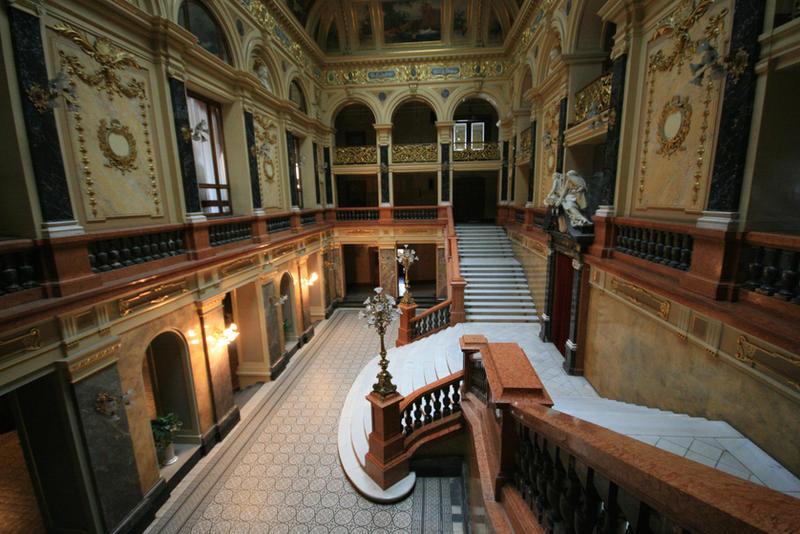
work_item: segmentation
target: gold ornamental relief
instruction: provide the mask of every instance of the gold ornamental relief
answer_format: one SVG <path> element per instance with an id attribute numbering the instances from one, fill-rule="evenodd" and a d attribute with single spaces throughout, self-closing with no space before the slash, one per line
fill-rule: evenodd
<path id="1" fill-rule="evenodd" d="M 99 145 L 103 154 L 106 158 L 106 167 L 119 169 L 123 174 L 137 168 L 136 160 L 137 156 L 136 142 L 128 127 L 123 125 L 118 120 L 112 119 L 108 125 L 105 119 L 101 119 L 97 134 Z"/>
<path id="2" fill-rule="evenodd" d="M 689 97 L 681 97 L 676 95 L 664 105 L 660 114 L 656 133 L 656 137 L 660 146 L 655 152 L 668 158 L 678 151 L 686 151 L 684 144 L 691 125 L 692 107 L 689 102 Z"/>

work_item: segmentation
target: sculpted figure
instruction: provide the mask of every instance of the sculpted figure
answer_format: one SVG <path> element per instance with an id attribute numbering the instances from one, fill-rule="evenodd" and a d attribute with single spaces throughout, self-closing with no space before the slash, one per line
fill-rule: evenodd
<path id="1" fill-rule="evenodd" d="M 553 180 L 553 184 L 550 191 L 543 201 L 546 206 L 552 206 L 559 207 L 563 188 L 563 174 L 555 171 L 552 176 Z"/>
<path id="2" fill-rule="evenodd" d="M 267 90 L 271 90 L 268 73 L 267 66 L 260 62 L 256 69 L 256 74 L 264 86 Z"/>
<path id="3" fill-rule="evenodd" d="M 560 204 L 568 215 L 570 219 L 570 222 L 573 227 L 587 225 L 591 222 L 579 211 L 586 208 L 586 192 L 587 188 L 586 183 L 582 177 L 574 170 L 569 170 L 563 178 L 562 189 Z"/>

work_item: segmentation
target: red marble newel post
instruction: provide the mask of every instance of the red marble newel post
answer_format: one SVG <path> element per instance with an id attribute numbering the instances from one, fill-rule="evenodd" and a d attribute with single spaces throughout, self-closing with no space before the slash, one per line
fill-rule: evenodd
<path id="1" fill-rule="evenodd" d="M 373 391 L 365 397 L 371 404 L 372 431 L 368 437 L 369 451 L 366 455 L 366 470 L 369 476 L 383 489 L 387 489 L 404 478 L 409 474 L 409 461 L 404 449 L 404 437 L 402 431 L 401 413 L 399 407 L 404 397 L 397 393 L 392 393 L 383 398 L 379 393 Z"/>
<path id="2" fill-rule="evenodd" d="M 410 343 L 412 340 L 411 336 L 412 330 L 411 323 L 416 315 L 417 304 L 405 304 L 401 302 L 398 304 L 398 308 L 402 311 L 402 315 L 400 317 L 400 322 L 398 330 L 398 336 L 396 342 L 397 347 Z"/>

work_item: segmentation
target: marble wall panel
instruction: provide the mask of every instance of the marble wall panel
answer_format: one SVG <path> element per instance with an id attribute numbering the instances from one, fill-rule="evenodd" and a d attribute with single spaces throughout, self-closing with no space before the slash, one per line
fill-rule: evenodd
<path id="1" fill-rule="evenodd" d="M 675 331 L 650 315 L 591 284 L 586 330 L 585 376 L 602 396 L 670 411 L 726 421 L 796 473 L 800 472 L 800 459 L 796 452 L 800 446 L 800 421 L 796 416 L 799 407 L 797 402 L 720 357 L 714 357 L 699 346 L 678 336 Z"/>
<path id="2" fill-rule="evenodd" d="M 275 285 L 272 281 L 262 287 L 264 307 L 265 307 L 265 313 L 270 365 L 274 365 L 279 360 L 282 352 L 281 347 L 281 328 L 279 318 L 278 309 L 270 303 L 270 299 L 276 296 Z"/>
<path id="3" fill-rule="evenodd" d="M 268 114 L 257 112 L 253 114 L 255 142 L 257 149 L 257 167 L 259 179 L 261 199 L 261 207 L 268 209 L 277 209 L 283 207 L 283 199 L 280 151 L 278 130 L 274 119 Z"/>
<path id="4" fill-rule="evenodd" d="M 521 264 L 526 277 L 529 289 L 538 313 L 541 314 L 544 310 L 546 276 L 547 266 L 547 259 L 544 245 L 534 245 L 528 240 L 523 239 L 513 239 L 511 242 L 513 251 L 515 256 Z"/>
<path id="5" fill-rule="evenodd" d="M 56 25 L 51 32 L 51 44 L 53 48 L 53 63 L 68 76 L 75 94 L 73 100 L 76 107 L 72 109 L 64 108 L 73 178 L 82 194 L 83 215 L 87 221 L 99 221 L 123 217 L 157 217 L 163 215 L 160 170 L 154 154 L 155 135 L 151 105 L 152 90 L 149 67 L 103 37 L 95 37 L 62 25 Z"/>
<path id="6" fill-rule="evenodd" d="M 148 344 L 160 333 L 166 331 L 177 331 L 187 340 L 191 329 L 196 333 L 202 331 L 195 304 L 191 304 L 151 320 L 120 335 L 121 347 L 118 352 L 119 360 L 117 364 L 122 391 L 133 389 L 136 393 L 134 399 L 135 403 L 126 409 L 142 490 L 147 491 L 159 478 L 157 459 L 153 443 L 147 404 L 143 396 L 144 386 L 142 370 Z M 202 342 L 198 344 L 187 343 L 191 375 L 194 388 L 193 392 L 201 434 L 214 424 L 209 382 Z"/>
<path id="7" fill-rule="evenodd" d="M 81 431 L 84 437 L 102 514 L 109 531 L 113 530 L 134 508 L 139 502 L 143 495 L 127 418 L 124 410 L 119 411 L 116 419 L 95 411 L 95 400 L 98 392 L 105 392 L 111 395 L 120 396 L 123 391 L 116 365 L 111 365 L 81 380 L 73 385 L 80 423 Z"/>
<path id="8" fill-rule="evenodd" d="M 638 139 L 638 160 L 634 202 L 636 210 L 676 210 L 698 214 L 705 206 L 716 136 L 723 81 L 707 72 L 703 75 L 696 75 L 690 64 L 702 64 L 702 53 L 695 53 L 691 44 L 684 50 L 674 32 L 660 35 L 646 44 L 648 70 L 640 102 L 642 108 Z M 733 1 L 713 2 L 688 30 L 691 39 L 698 42 L 707 38 L 722 54 L 726 54 L 732 21 Z"/>

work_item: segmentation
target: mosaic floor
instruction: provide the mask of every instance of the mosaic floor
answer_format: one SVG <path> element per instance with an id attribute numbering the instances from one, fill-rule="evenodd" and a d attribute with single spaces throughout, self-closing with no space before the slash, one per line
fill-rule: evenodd
<path id="1" fill-rule="evenodd" d="M 419 478 L 414 491 L 407 499 L 392 505 L 375 504 L 359 496 L 346 479 L 339 465 L 336 436 L 339 413 L 354 377 L 379 350 L 379 340 L 374 330 L 367 330 L 357 311 L 340 310 L 318 328 L 315 338 L 297 353 L 279 379 L 262 386 L 242 410 L 242 421 L 227 438 L 206 456 L 176 488 L 146 532 L 150 534 L 163 533 L 399 533 L 463 532 L 461 508 L 449 478 Z M 386 340 L 387 346 L 394 346 L 397 324 Z"/>

